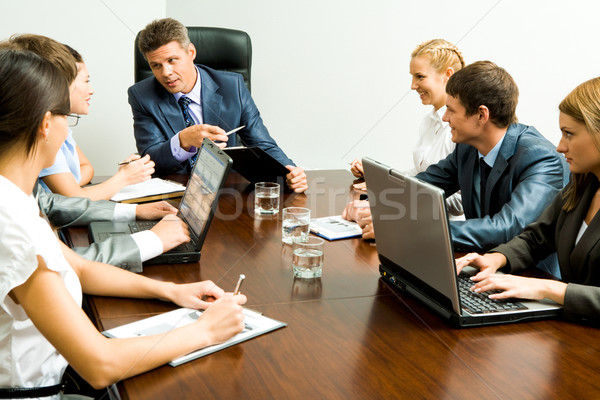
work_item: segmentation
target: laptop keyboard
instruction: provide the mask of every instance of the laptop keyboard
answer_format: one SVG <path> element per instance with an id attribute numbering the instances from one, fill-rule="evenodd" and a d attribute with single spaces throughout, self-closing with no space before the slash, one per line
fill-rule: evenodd
<path id="1" fill-rule="evenodd" d="M 129 223 L 130 232 L 135 233 L 147 230 L 149 230 L 155 226 L 157 222 L 149 221 L 137 221 L 134 223 Z M 187 243 L 184 243 L 168 251 L 171 252 L 178 252 L 191 251 L 195 251 L 195 247 L 192 241 Z"/>
<path id="2" fill-rule="evenodd" d="M 488 297 L 491 294 L 498 293 L 502 290 L 493 290 L 477 293 L 470 290 L 470 288 L 474 283 L 470 279 L 470 275 L 462 273 L 458 275 L 459 293 L 462 307 L 471 314 L 501 312 L 517 310 L 524 310 L 528 308 L 523 304 L 510 299 L 504 300 L 495 300 Z"/>
<path id="3" fill-rule="evenodd" d="M 132 233 L 135 233 L 147 230 L 149 230 L 154 227 L 156 223 L 151 221 L 137 221 L 137 222 L 129 224 L 129 227 Z"/>

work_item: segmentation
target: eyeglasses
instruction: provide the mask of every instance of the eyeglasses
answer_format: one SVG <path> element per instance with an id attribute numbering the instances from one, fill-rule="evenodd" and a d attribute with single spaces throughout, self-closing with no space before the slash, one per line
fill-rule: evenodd
<path id="1" fill-rule="evenodd" d="M 75 114 L 70 114 L 66 116 L 67 118 L 68 126 L 73 127 L 77 125 L 80 118 L 80 116 Z"/>

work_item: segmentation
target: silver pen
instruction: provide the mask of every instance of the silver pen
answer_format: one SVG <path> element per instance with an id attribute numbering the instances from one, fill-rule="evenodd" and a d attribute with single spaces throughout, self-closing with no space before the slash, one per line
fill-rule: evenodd
<path id="1" fill-rule="evenodd" d="M 245 126 L 244 124 L 243 126 L 241 126 L 237 128 L 231 130 L 225 133 L 225 135 L 229 135 L 238 131 L 246 127 Z"/>
<path id="2" fill-rule="evenodd" d="M 245 279 L 245 275 L 244 274 L 240 274 L 240 275 L 234 290 L 233 293 L 234 295 L 238 295 L 239 293 L 239 291 L 244 279 Z"/>

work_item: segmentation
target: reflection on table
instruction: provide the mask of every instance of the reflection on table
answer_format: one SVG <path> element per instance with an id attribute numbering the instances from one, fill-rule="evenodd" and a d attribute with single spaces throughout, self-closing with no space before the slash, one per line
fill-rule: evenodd
<path id="1" fill-rule="evenodd" d="M 199 264 L 145 266 L 144 275 L 157 279 L 184 282 L 210 279 L 226 290 L 232 290 L 240 273 L 246 274 L 243 291 L 248 298 L 248 307 L 287 323 L 287 327 L 175 368 L 165 366 L 119 383 L 118 388 L 123 399 L 195 399 L 203 397 L 225 399 L 304 399 L 309 398 L 330 399 L 533 399 L 600 398 L 600 342 L 597 329 L 558 321 L 546 321 L 468 329 L 455 329 L 411 297 L 394 292 L 379 279 L 376 245 L 356 238 L 325 243 L 323 273 L 320 279 L 294 279 L 291 266 L 291 247 L 281 243 L 281 219 L 277 216 L 254 217 L 252 186 L 236 174 L 231 174 L 205 243 Z M 354 177 L 346 171 L 308 171 L 310 190 L 305 194 L 283 193 L 282 206 L 310 207 L 313 217 L 341 214 L 344 204 L 354 196 L 350 189 Z M 158 301 L 105 298 L 90 296 L 87 302 L 94 321 L 101 331 L 173 309 L 174 305 Z M 70 228 L 74 245 L 86 243 L 86 229 Z"/>

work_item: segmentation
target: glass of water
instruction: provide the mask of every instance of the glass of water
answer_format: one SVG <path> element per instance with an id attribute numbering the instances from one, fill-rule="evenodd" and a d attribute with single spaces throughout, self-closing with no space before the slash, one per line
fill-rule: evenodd
<path id="1" fill-rule="evenodd" d="M 259 182 L 255 184 L 255 214 L 277 214 L 279 211 L 280 185 L 278 183 L 268 182 Z"/>
<path id="2" fill-rule="evenodd" d="M 309 233 L 310 213 L 310 209 L 299 207 L 288 207 L 283 209 L 282 216 L 282 240 L 284 243 L 291 244 L 298 241 L 304 242 L 308 239 Z"/>
<path id="3" fill-rule="evenodd" d="M 292 263 L 294 276 L 298 278 L 318 278 L 322 276 L 324 240 L 318 237 L 310 236 L 303 242 L 293 242 Z"/>

